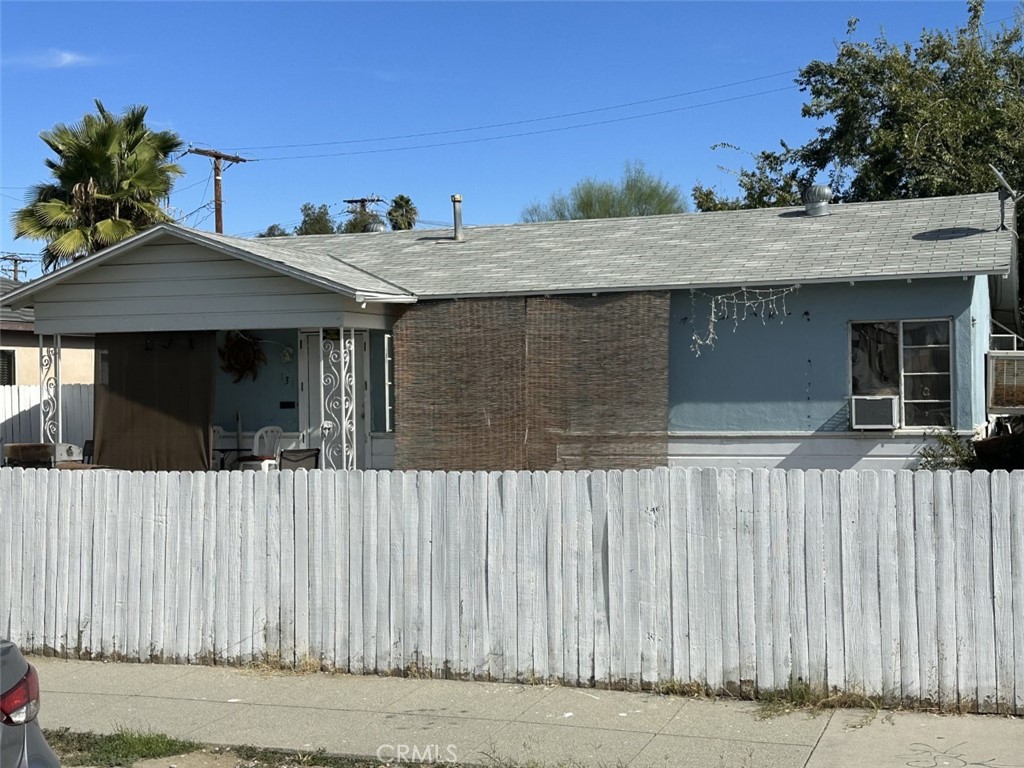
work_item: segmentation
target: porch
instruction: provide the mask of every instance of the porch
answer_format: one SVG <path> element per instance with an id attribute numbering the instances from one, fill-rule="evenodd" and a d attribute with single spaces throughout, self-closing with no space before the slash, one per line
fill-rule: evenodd
<path id="1" fill-rule="evenodd" d="M 254 467 L 244 459 L 256 455 L 277 460 L 282 452 L 301 451 L 313 461 L 306 466 L 337 469 L 388 469 L 394 466 L 394 394 L 391 334 L 378 328 L 322 327 L 96 334 L 96 380 L 89 422 L 96 421 L 91 433 L 77 438 L 90 443 L 90 460 L 103 467 L 156 470 L 233 470 Z M 39 438 L 42 444 L 68 443 L 65 387 L 60 380 L 61 336 L 40 337 L 40 371 Z M 258 432 L 263 439 L 254 445 Z"/>

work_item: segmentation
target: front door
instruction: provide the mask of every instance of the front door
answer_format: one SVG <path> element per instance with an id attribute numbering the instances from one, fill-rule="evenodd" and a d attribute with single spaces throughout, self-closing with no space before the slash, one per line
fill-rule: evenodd
<path id="1" fill-rule="evenodd" d="M 324 447 L 324 395 L 331 396 L 331 389 L 329 384 L 326 393 L 321 383 L 321 357 L 323 353 L 319 346 L 320 336 L 318 331 L 302 331 L 300 335 L 299 358 L 299 407 L 301 440 L 304 447 Z M 354 402 L 356 467 L 360 469 L 367 468 L 370 445 L 369 421 L 368 336 L 367 331 L 354 331 L 353 336 L 353 365 L 355 392 Z M 338 345 L 338 330 L 325 328 L 324 335 Z M 323 368 L 329 375 L 334 370 L 328 360 L 324 360 Z M 322 456 L 320 466 L 331 467 L 327 457 Z"/>

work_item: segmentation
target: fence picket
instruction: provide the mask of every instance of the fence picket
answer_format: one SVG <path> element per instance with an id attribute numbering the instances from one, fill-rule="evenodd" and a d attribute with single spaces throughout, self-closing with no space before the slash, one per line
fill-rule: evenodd
<path id="1" fill-rule="evenodd" d="M 700 470 L 687 469 L 684 502 L 687 527 L 686 544 L 687 581 L 688 591 L 689 663 L 690 681 L 706 683 L 708 678 L 706 665 L 707 657 L 707 632 L 709 628 L 705 619 L 705 547 L 703 501 Z"/>
<path id="2" fill-rule="evenodd" d="M 738 680 L 742 693 L 752 693 L 755 687 L 757 664 L 755 606 L 755 568 L 753 472 L 745 468 L 736 471 L 737 606 L 739 641 L 739 675 Z"/>
<path id="3" fill-rule="evenodd" d="M 595 678 L 596 618 L 595 592 L 598 588 L 595 577 L 595 559 L 594 506 L 591 494 L 591 472 L 581 472 L 576 475 L 577 495 L 579 506 L 579 544 L 580 550 L 578 567 L 579 637 L 579 684 L 587 685 L 592 684 Z M 669 590 L 663 586 L 661 592 L 667 604 L 669 597 Z M 667 530 L 663 538 L 664 547 L 668 546 Z M 670 669 L 662 679 L 671 679 Z M 667 579 L 660 584 L 665 585 L 669 583 Z"/>
<path id="4" fill-rule="evenodd" d="M 788 517 L 787 521 L 788 533 L 789 595 L 788 607 L 789 613 L 792 680 L 807 683 L 809 678 L 808 618 L 806 580 L 806 496 L 803 471 L 790 470 L 786 473 L 787 489 L 786 487 Z"/>
<path id="5" fill-rule="evenodd" d="M 688 475 L 684 469 L 674 468 L 669 471 L 669 531 L 671 566 L 671 613 L 672 635 L 672 679 L 684 683 L 691 683 L 689 653 L 689 606 L 687 572 L 687 518 L 686 501 L 688 497 Z M 609 517 L 610 511 L 605 505 L 600 512 L 603 518 Z M 597 509 L 595 505 L 595 527 L 598 523 Z M 602 504 L 607 504 L 607 499 L 601 498 Z M 603 607 L 599 601 L 598 612 Z"/>
<path id="6" fill-rule="evenodd" d="M 704 552 L 704 595 L 705 605 L 704 618 L 707 628 L 705 635 L 705 682 L 714 693 L 723 690 L 725 681 L 723 676 L 722 597 L 721 559 L 719 522 L 720 518 L 718 476 L 718 469 L 708 469 L 701 472 L 701 492 L 703 521 L 702 525 L 703 539 L 701 545 Z"/>
<path id="7" fill-rule="evenodd" d="M 672 638 L 670 585 L 671 581 L 671 555 L 669 543 L 669 474 L 666 468 L 655 469 L 653 480 L 654 486 L 653 497 L 655 522 L 655 616 L 657 669 L 656 682 L 672 679 Z M 581 612 L 586 612 L 591 600 L 591 596 L 581 599 Z M 585 512 L 582 521 L 585 532 L 590 521 Z"/>
<path id="8" fill-rule="evenodd" d="M 974 581 L 976 590 L 973 606 L 974 643 L 976 652 L 977 670 L 978 710 L 987 713 L 996 712 L 996 682 L 995 625 L 993 607 L 992 570 L 991 562 L 992 546 L 991 532 L 992 518 L 990 487 L 990 477 L 983 473 L 974 473 L 972 477 L 972 506 L 974 518 L 974 547 L 973 551 Z"/>
<path id="9" fill-rule="evenodd" d="M 1014 706 L 1014 669 L 1011 546 L 1010 486 L 1008 472 L 996 469 L 991 475 L 993 599 L 995 634 L 996 680 L 996 711 L 1003 713 L 1012 713 Z"/>
<path id="10" fill-rule="evenodd" d="M 637 571 L 640 665 L 638 678 L 642 684 L 652 684 L 657 682 L 656 628 L 655 610 L 656 572 L 655 549 L 656 536 L 653 491 L 653 472 L 649 469 L 639 471 L 637 478 L 638 497 L 637 502 Z"/>
<path id="11" fill-rule="evenodd" d="M 406 506 L 414 503 L 413 499 L 406 499 L 402 493 L 402 474 L 393 474 L 394 484 L 389 473 L 381 472 L 378 478 L 379 513 L 377 528 L 377 582 L 381 588 L 381 595 L 390 595 L 389 599 L 379 601 L 377 605 L 377 671 L 403 669 L 407 653 L 406 643 L 413 640 L 407 636 L 409 621 L 406 614 L 408 603 L 400 598 L 411 581 L 415 582 L 418 574 L 413 573 L 413 580 L 407 580 L 406 568 L 407 554 L 410 538 L 406 530 L 407 519 Z"/>
<path id="12" fill-rule="evenodd" d="M 594 555 L 592 572 L 594 589 L 594 665 L 593 675 L 595 683 L 611 683 L 610 613 L 609 613 L 611 596 L 610 585 L 610 561 L 611 563 L 608 499 L 608 471 L 596 471 L 591 474 L 590 488 L 593 522 L 592 548 Z"/>
<path id="13" fill-rule="evenodd" d="M 770 535 L 770 559 L 771 569 L 770 584 L 771 592 L 773 677 L 777 688 L 785 688 L 790 685 L 792 673 L 789 590 L 789 541 L 787 499 L 787 476 L 785 470 L 773 469 L 769 473 Z"/>
<path id="14" fill-rule="evenodd" d="M 391 670 L 406 670 L 415 659 L 419 632 L 418 628 L 421 576 L 419 572 L 419 511 L 416 502 L 415 473 L 381 473 L 381 483 L 389 483 L 390 527 L 392 540 L 389 554 L 390 582 L 392 590 L 390 608 L 390 625 L 391 645 L 388 662 Z"/>
<path id="15" fill-rule="evenodd" d="M 606 473 L 607 485 L 607 497 L 606 502 L 608 555 L 609 610 L 608 614 L 609 630 L 609 683 L 625 682 L 624 613 L 624 569 L 623 540 L 623 500 L 622 471 L 613 470 Z"/>
<path id="16" fill-rule="evenodd" d="M 862 593 L 861 525 L 860 518 L 858 474 L 850 470 L 840 472 L 840 546 L 842 569 L 841 577 L 845 659 L 845 686 L 860 693 L 865 690 L 864 679 L 865 644 L 863 632 L 865 618 L 862 613 L 861 597 Z"/>
<path id="17" fill-rule="evenodd" d="M 365 507 L 363 501 L 363 484 L 364 476 L 361 471 L 348 472 L 348 506 L 349 534 L 347 542 L 349 555 L 347 560 L 348 576 L 348 618 L 349 658 L 348 667 L 353 674 L 362 674 L 366 668 L 364 637 L 363 611 L 364 589 L 364 563 L 363 559 L 364 545 Z"/>
<path id="18" fill-rule="evenodd" d="M 917 472 L 914 477 L 915 511 L 915 552 L 918 630 L 920 654 L 920 677 L 922 689 L 921 695 L 924 700 L 938 704 L 938 651 L 936 605 L 936 567 L 934 485 L 932 472 Z"/>
<path id="19" fill-rule="evenodd" d="M 770 482 L 768 470 L 756 469 L 753 473 L 754 591 L 754 604 L 756 657 L 756 686 L 759 691 L 772 691 L 782 682 L 775 680 L 772 622 L 771 579 L 771 531 Z"/>
<path id="20" fill-rule="evenodd" d="M 941 707 L 955 706 L 957 702 L 956 687 L 956 660 L 955 565 L 955 543 L 953 525 L 952 496 L 952 477 L 949 471 L 936 471 L 933 476 L 933 500 L 935 521 L 936 573 L 936 629 L 938 688 L 938 701 Z"/>
<path id="21" fill-rule="evenodd" d="M 1014 676 L 1015 685 L 1014 694 L 1014 711 L 1019 715 L 1024 713 L 1024 471 L 1014 471 L 1010 476 L 1010 506 L 1011 516 L 1010 525 L 1011 537 L 1011 583 L 1013 610 Z"/>
<path id="22" fill-rule="evenodd" d="M 579 612 L 579 573 L 580 547 L 579 500 L 577 494 L 577 477 L 575 473 L 563 473 L 561 477 L 563 536 L 562 545 L 562 574 L 561 578 L 563 615 L 562 624 L 562 672 L 564 681 L 578 684 L 580 679 L 579 658 L 580 619 Z"/>
<path id="23" fill-rule="evenodd" d="M 416 643 L 417 655 L 411 659 L 421 666 L 425 665 L 430 653 L 432 597 L 430 586 L 433 578 L 432 569 L 432 553 L 434 544 L 430 535 L 432 528 L 433 509 L 429 491 L 429 482 L 430 474 L 426 472 L 415 473 L 409 472 L 406 476 L 406 488 L 410 483 L 414 489 L 415 499 L 418 515 L 416 525 L 419 533 L 416 538 L 418 570 L 413 576 L 417 581 L 419 597 L 418 606 L 414 627 L 418 634 Z M 413 529 L 410 525 L 409 536 Z"/>
<path id="24" fill-rule="evenodd" d="M 869 696 L 879 696 L 882 692 L 882 655 L 881 616 L 879 589 L 879 564 L 878 541 L 880 494 L 881 490 L 878 474 L 873 471 L 866 471 L 859 474 L 859 497 L 860 553 L 859 568 L 861 575 L 861 593 L 860 614 L 862 618 L 861 634 L 864 639 L 863 658 L 864 689 Z"/>
<path id="25" fill-rule="evenodd" d="M 363 672 L 379 671 L 377 667 L 377 646 L 379 594 L 378 571 L 376 566 L 378 531 L 378 503 L 375 470 L 362 471 L 362 503 L 360 514 L 362 521 L 361 547 L 362 551 L 361 567 L 363 584 L 361 597 L 363 642 L 362 648 Z"/>
<path id="26" fill-rule="evenodd" d="M 526 679 L 535 674 L 533 651 L 533 639 L 532 630 L 536 623 L 535 609 L 536 573 L 537 563 L 531 558 L 532 502 L 532 475 L 527 472 L 517 472 L 516 477 L 516 535 L 517 539 L 516 554 L 516 612 L 518 617 L 516 643 L 517 650 L 516 663 L 516 679 Z M 438 540 L 434 538 L 435 550 Z"/>
<path id="27" fill-rule="evenodd" d="M 563 579 L 562 564 L 563 560 L 562 541 L 564 530 L 562 512 L 561 472 L 556 472 L 545 475 L 546 487 L 546 580 L 547 614 L 546 618 L 547 636 L 547 675 L 557 682 L 563 679 L 562 633 L 563 615 L 563 595 L 560 585 Z"/>
<path id="28" fill-rule="evenodd" d="M 846 685 L 846 649 L 845 645 L 842 580 L 841 497 L 840 474 L 835 470 L 825 470 L 822 475 L 822 524 L 823 546 L 826 671 L 826 689 L 844 689 Z"/>
<path id="29" fill-rule="evenodd" d="M 879 490 L 877 532 L 879 613 L 880 626 L 879 639 L 879 649 L 881 660 L 881 695 L 888 700 L 898 700 L 900 696 L 899 684 L 900 622 L 897 528 L 896 515 L 895 474 L 891 471 L 881 471 L 879 475 Z"/>
<path id="30" fill-rule="evenodd" d="M 815 693 L 824 693 L 826 681 L 826 622 L 825 597 L 823 509 L 822 473 L 818 470 L 809 470 L 804 475 L 804 533 L 805 539 L 804 566 L 806 593 L 807 682 Z"/>

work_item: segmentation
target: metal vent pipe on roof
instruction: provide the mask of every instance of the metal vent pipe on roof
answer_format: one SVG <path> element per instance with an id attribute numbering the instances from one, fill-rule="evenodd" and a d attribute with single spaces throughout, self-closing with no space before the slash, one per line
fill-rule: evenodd
<path id="1" fill-rule="evenodd" d="M 806 214 L 813 217 L 830 215 L 829 204 L 832 199 L 832 190 L 826 185 L 811 185 L 803 191 L 802 197 L 805 207 Z"/>
<path id="2" fill-rule="evenodd" d="M 459 241 L 464 240 L 462 218 L 462 198 L 460 194 L 452 194 L 451 201 L 453 205 L 454 227 L 454 240 Z"/>

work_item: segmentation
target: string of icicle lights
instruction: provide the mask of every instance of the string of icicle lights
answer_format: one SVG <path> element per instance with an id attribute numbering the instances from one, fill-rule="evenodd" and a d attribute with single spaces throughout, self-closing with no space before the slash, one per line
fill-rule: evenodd
<path id="1" fill-rule="evenodd" d="M 778 316 L 781 323 L 786 315 L 786 296 L 797 291 L 801 287 L 797 284 L 783 287 L 763 288 L 741 288 L 729 293 L 717 294 L 691 289 L 692 316 L 694 320 L 691 349 L 698 357 L 705 346 L 712 350 L 718 337 L 717 328 L 719 322 L 732 320 L 734 333 L 741 322 L 752 316 L 760 318 L 763 325 L 767 320 Z M 696 321 L 698 296 L 711 302 L 706 330 L 699 332 Z"/>

